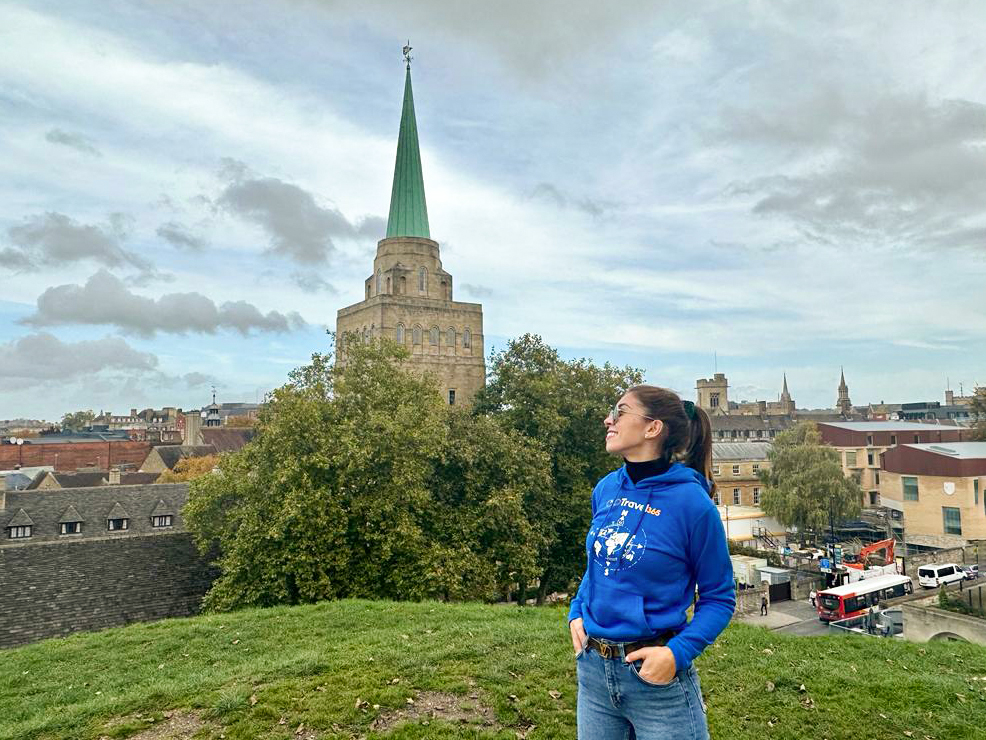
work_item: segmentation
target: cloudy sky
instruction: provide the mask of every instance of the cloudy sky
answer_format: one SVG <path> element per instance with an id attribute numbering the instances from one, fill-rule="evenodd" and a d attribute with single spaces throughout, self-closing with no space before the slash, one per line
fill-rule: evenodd
<path id="1" fill-rule="evenodd" d="M 784 371 L 799 407 L 832 406 L 842 364 L 854 403 L 941 399 L 946 385 L 986 383 L 986 89 L 982 85 L 986 8 L 980 2 L 622 2 L 385 3 L 284 0 L 263 3 L 5 0 L 0 5 L 0 417 L 58 418 L 66 410 L 204 404 L 214 383 L 222 400 L 256 401 L 327 343 L 338 309 L 360 300 L 378 239 L 384 236 L 404 76 L 400 46 L 410 37 L 415 57 L 412 71 L 431 228 L 461 299 L 483 302 L 488 351 L 527 331 L 538 333 L 565 354 L 643 366 L 650 380 L 688 393 L 719 364 L 735 399 L 776 399 Z"/>

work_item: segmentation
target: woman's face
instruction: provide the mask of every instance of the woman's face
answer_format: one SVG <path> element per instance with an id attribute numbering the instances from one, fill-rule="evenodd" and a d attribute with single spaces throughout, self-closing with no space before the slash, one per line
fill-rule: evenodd
<path id="1" fill-rule="evenodd" d="M 626 393 L 619 400 L 610 416 L 605 417 L 603 424 L 606 428 L 605 445 L 608 453 L 621 456 L 633 462 L 640 462 L 657 458 L 659 453 L 659 436 L 664 424 L 660 421 L 651 419 L 636 397 L 631 393 Z"/>

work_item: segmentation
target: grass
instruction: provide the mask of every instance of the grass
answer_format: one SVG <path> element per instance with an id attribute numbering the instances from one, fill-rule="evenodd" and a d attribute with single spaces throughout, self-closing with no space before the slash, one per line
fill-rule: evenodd
<path id="1" fill-rule="evenodd" d="M 205 738 L 462 738 L 575 738 L 575 667 L 561 608 L 343 601 L 294 608 L 281 607 L 144 624 L 57 639 L 0 653 L 0 738 L 161 738 L 170 736 Z M 934 738 L 940 740 L 982 739 L 986 720 L 986 649 L 956 642 L 919 645 L 895 641 L 844 637 L 797 638 L 738 623 L 730 627 L 698 661 L 713 737 L 746 740 Z"/>

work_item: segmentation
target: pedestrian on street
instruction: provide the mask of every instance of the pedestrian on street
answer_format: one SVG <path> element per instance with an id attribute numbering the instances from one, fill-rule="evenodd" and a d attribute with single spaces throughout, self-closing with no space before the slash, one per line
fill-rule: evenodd
<path id="1" fill-rule="evenodd" d="M 693 662 L 729 623 L 735 604 L 732 567 L 722 523 L 713 500 L 712 439 L 708 415 L 670 390 L 643 384 L 626 391 L 604 422 L 606 452 L 622 457 L 626 464 L 600 480 L 592 494 L 592 521 L 586 538 L 587 568 L 569 612 L 569 625 L 578 678 L 577 723 L 579 740 L 611 740 L 667 738 L 678 740 L 708 740 L 709 736 L 699 677 Z M 698 588 L 692 621 L 686 615 Z"/>
<path id="2" fill-rule="evenodd" d="M 810 589 L 809 597 L 810 603 L 812 607 L 816 607 L 816 592 L 814 588 Z"/>
<path id="3" fill-rule="evenodd" d="M 768 612 L 768 600 L 766 594 L 763 594 L 761 600 L 761 616 L 766 616 Z"/>

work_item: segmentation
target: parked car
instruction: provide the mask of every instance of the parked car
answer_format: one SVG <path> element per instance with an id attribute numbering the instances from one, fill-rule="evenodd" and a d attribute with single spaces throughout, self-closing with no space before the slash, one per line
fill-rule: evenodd
<path id="1" fill-rule="evenodd" d="M 962 570 L 960 566 L 954 563 L 947 563 L 945 564 L 932 564 L 921 566 L 918 570 L 919 583 L 922 587 L 929 588 L 936 588 L 941 585 L 961 581 L 965 578 L 965 574 Z"/>
<path id="2" fill-rule="evenodd" d="M 978 578 L 980 574 L 979 568 L 979 564 L 973 564 L 971 565 L 966 565 L 960 566 L 964 574 L 964 578 L 967 580 L 974 580 Z"/>

